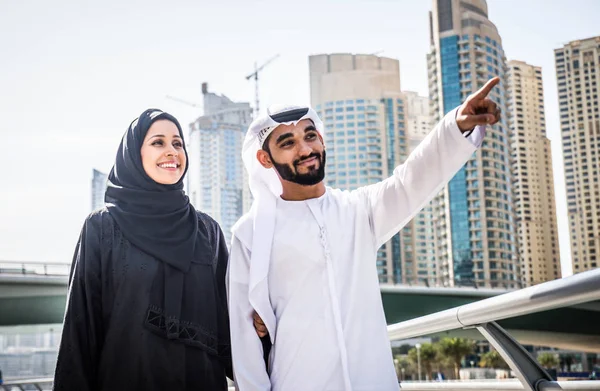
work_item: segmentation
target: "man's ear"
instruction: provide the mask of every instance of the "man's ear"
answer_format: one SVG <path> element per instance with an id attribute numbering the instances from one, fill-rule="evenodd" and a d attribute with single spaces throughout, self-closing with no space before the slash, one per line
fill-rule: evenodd
<path id="1" fill-rule="evenodd" d="M 259 149 L 257 152 L 256 157 L 260 164 L 265 168 L 269 169 L 273 167 L 273 166 L 272 162 L 268 153 L 262 149 Z"/>

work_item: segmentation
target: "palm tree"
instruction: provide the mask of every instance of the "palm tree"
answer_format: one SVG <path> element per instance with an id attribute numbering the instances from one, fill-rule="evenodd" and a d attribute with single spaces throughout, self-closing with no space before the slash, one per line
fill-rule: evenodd
<path id="1" fill-rule="evenodd" d="M 555 354 L 548 352 L 544 352 L 539 354 L 538 353 L 537 359 L 540 364 L 545 368 L 548 369 L 557 367 L 559 365 L 559 361 Z"/>
<path id="2" fill-rule="evenodd" d="M 495 350 L 491 350 L 481 356 L 480 367 L 489 368 L 495 368 L 508 369 L 508 366 L 500 354 Z"/>
<path id="3" fill-rule="evenodd" d="M 443 338 L 439 343 L 439 351 L 441 355 L 447 357 L 452 360 L 454 366 L 455 378 L 458 379 L 459 377 L 459 370 L 461 366 L 461 362 L 466 355 L 473 353 L 475 346 L 475 342 L 471 340 L 460 338 Z"/>
<path id="4" fill-rule="evenodd" d="M 433 366 L 437 363 L 437 350 L 433 344 L 429 343 L 422 343 L 420 349 L 420 358 L 421 364 L 424 369 L 425 374 L 431 379 L 431 375 L 433 370 Z M 411 348 L 408 353 L 409 359 L 416 365 L 419 359 L 418 352 L 416 348 Z"/>
<path id="5" fill-rule="evenodd" d="M 396 355 L 394 360 L 396 368 L 398 379 L 402 381 L 406 380 L 406 375 L 410 374 L 412 379 L 416 371 L 416 366 L 405 356 L 400 355 Z"/>

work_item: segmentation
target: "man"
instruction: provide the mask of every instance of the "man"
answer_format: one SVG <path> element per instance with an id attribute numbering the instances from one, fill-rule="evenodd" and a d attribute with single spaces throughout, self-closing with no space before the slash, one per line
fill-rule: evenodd
<path id="1" fill-rule="evenodd" d="M 376 261 L 377 250 L 418 213 L 443 187 L 473 154 L 482 141 L 486 125 L 498 122 L 501 113 L 487 95 L 500 79 L 494 78 L 458 108 L 448 113 L 404 163 L 396 168 L 392 176 L 384 181 L 349 192 L 328 188 L 323 184 L 326 150 L 323 141 L 323 124 L 314 111 L 308 107 L 274 108 L 251 124 L 244 143 L 243 153 L 254 201 L 251 211 L 234 226 L 228 276 L 228 288 L 234 374 L 237 387 L 241 390 L 370 390 L 375 391 L 399 389 L 394 367 L 379 288 Z M 254 311 L 263 320 L 272 344 L 266 367 L 263 358 L 263 347 L 253 326 Z"/>

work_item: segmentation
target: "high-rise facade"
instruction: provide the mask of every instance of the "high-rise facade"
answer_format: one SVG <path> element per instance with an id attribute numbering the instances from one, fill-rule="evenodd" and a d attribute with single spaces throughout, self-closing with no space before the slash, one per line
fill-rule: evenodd
<path id="1" fill-rule="evenodd" d="M 393 59 L 371 55 L 346 54 L 342 53 L 309 56 L 311 103 L 323 120 L 326 129 L 325 140 L 327 148 L 326 182 L 329 186 L 349 190 L 378 182 L 390 176 L 396 166 L 405 160 L 408 153 L 404 97 L 400 90 L 399 62 Z M 411 269 L 414 261 L 413 226 L 410 222 L 400 234 L 396 235 L 379 250 L 377 263 L 380 283 L 405 283 L 408 277 L 402 270 Z"/>
<path id="2" fill-rule="evenodd" d="M 513 182 L 513 194 L 515 206 L 517 234 L 521 275 L 521 281 L 524 286 L 532 285 L 561 277 L 560 253 L 559 249 L 550 140 L 546 136 L 544 100 L 541 68 L 521 61 L 508 61 L 509 73 L 508 106 L 509 110 L 506 114 L 509 120 Z"/>
<path id="3" fill-rule="evenodd" d="M 441 269 L 443 284 L 451 286 L 469 284 L 494 287 L 515 287 L 519 285 L 519 275 L 511 181 L 509 133 L 505 115 L 497 125 L 487 127 L 487 134 L 482 146 L 434 200 L 433 208 L 437 247 L 436 254 Z M 507 110 L 507 69 L 501 38 L 495 26 L 488 18 L 487 3 L 483 0 L 434 0 L 430 16 L 431 50 L 427 57 L 432 120 L 436 123 L 447 113 L 458 106 L 472 93 L 479 89 L 490 79 L 496 76 L 501 77 L 501 83 L 492 90 L 489 97 L 498 104 L 504 114 Z"/>
<path id="4" fill-rule="evenodd" d="M 442 273 L 436 254 L 436 236 L 433 211 L 433 205 L 430 201 L 414 218 L 413 224 L 414 262 L 411 269 L 407 268 L 411 265 L 406 265 L 405 275 L 412 275 L 411 282 L 422 285 L 437 286 L 442 285 L 441 277 Z M 428 97 L 419 96 L 416 92 L 404 91 L 406 105 L 407 133 L 408 146 L 411 153 L 418 146 L 433 128 L 434 124 L 430 114 L 430 103 Z"/>
<path id="5" fill-rule="evenodd" d="M 600 161 L 600 120 L 598 92 L 598 83 L 600 79 L 600 36 L 570 42 L 561 48 L 555 50 L 555 60 L 558 91 L 567 201 L 567 207 L 571 248 L 571 259 L 574 273 L 580 272 L 596 268 L 600 265 Z"/>
<path id="6" fill-rule="evenodd" d="M 188 144 L 188 152 L 190 161 L 189 170 L 187 174 L 189 196 L 192 203 L 196 208 L 212 217 L 220 224 L 228 245 L 231 238 L 231 228 L 246 210 L 250 202 L 241 153 L 245 133 L 252 118 L 252 110 L 249 103 L 241 103 L 233 102 L 227 97 L 209 92 L 207 85 L 203 83 L 204 114 L 190 125 L 190 140 Z"/>
<path id="7" fill-rule="evenodd" d="M 405 98 L 407 110 L 407 133 L 411 146 L 411 150 L 423 140 L 432 129 L 435 124 L 432 121 L 430 113 L 430 102 L 428 97 L 421 96 L 417 93 L 412 91 L 403 91 Z"/>

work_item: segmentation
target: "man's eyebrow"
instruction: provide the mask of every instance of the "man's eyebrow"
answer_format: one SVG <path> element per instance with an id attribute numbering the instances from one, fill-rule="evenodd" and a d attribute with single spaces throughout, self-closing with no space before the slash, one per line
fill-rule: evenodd
<path id="1" fill-rule="evenodd" d="M 288 138 L 293 137 L 293 133 L 289 132 L 281 135 L 276 139 L 276 144 L 278 144 Z M 316 131 L 317 130 L 315 126 L 311 124 L 312 125 L 308 125 L 304 130 L 306 132 L 312 131 Z"/>
<path id="2" fill-rule="evenodd" d="M 278 144 L 282 141 L 288 138 L 293 137 L 293 134 L 290 132 L 280 135 L 276 140 L 276 144 Z"/>

